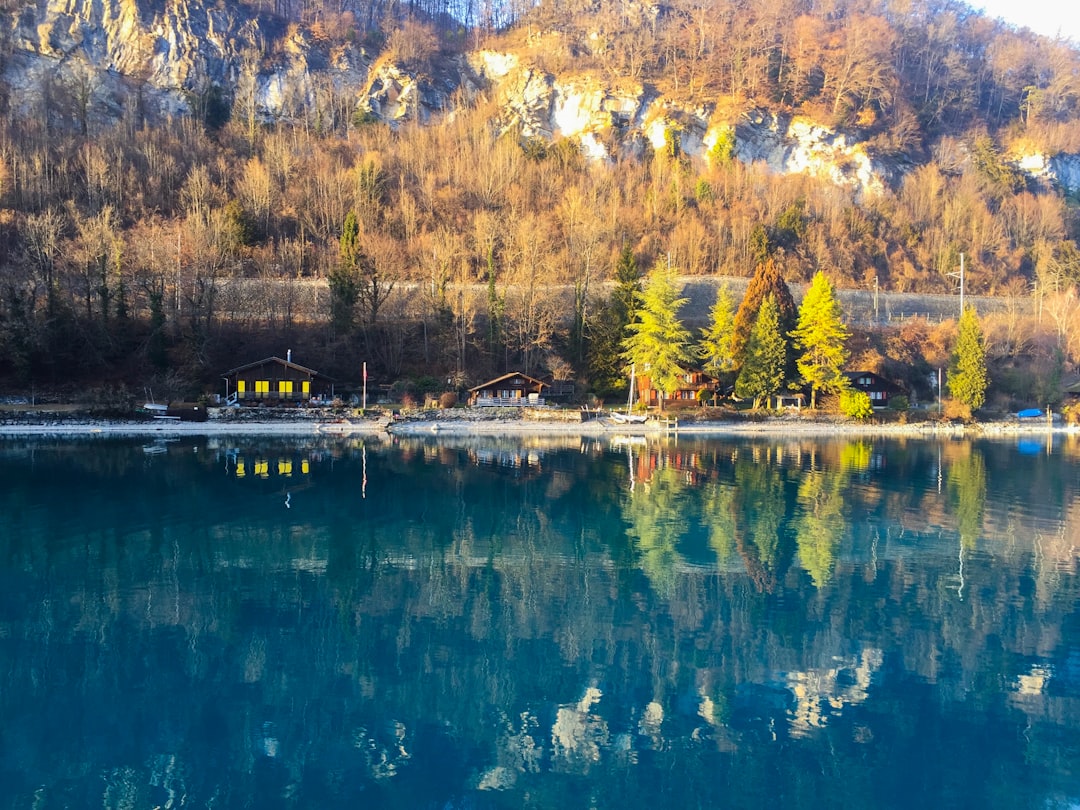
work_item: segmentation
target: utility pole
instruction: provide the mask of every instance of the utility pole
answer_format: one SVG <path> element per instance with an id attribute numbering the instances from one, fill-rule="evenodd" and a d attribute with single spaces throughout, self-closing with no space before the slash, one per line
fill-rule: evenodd
<path id="1" fill-rule="evenodd" d="M 960 314 L 962 315 L 964 311 L 964 297 L 965 275 L 964 253 L 960 252 L 960 268 L 959 272 L 947 273 L 947 275 L 959 278 L 960 288 Z"/>
<path id="2" fill-rule="evenodd" d="M 874 313 L 875 324 L 879 319 L 878 301 L 879 283 L 879 279 L 877 275 L 875 275 L 874 284 L 874 295 L 873 299 Z"/>

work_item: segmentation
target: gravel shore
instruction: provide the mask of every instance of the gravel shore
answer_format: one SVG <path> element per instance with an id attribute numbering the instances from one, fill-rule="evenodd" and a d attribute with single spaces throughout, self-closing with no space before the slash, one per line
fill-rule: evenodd
<path id="1" fill-rule="evenodd" d="M 965 424 L 932 421 L 858 423 L 802 413 L 762 417 L 701 418 L 697 413 L 680 418 L 653 419 L 644 424 L 620 424 L 607 415 L 572 410 L 461 408 L 389 414 L 293 409 L 274 411 L 267 409 L 209 409 L 210 418 L 203 422 L 173 420 L 105 418 L 86 413 L 8 412 L 0 422 L 0 437 L 103 435 L 120 436 L 229 435 L 343 436 L 366 435 L 528 436 L 533 435 L 683 435 L 704 436 L 751 435 L 782 436 L 786 435 L 943 436 L 1000 436 L 1055 433 L 1080 434 L 1080 427 L 1043 419 L 1011 419 Z"/>

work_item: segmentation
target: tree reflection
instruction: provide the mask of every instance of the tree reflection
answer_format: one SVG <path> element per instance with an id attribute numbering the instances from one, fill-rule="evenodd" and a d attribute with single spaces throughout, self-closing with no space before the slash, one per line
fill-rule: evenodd
<path id="1" fill-rule="evenodd" d="M 800 513 L 796 523 L 796 531 L 799 559 L 817 587 L 826 585 L 831 575 L 835 558 L 845 526 L 844 509 L 844 487 L 847 477 L 842 471 L 815 470 L 803 473 L 798 490 Z"/>
<path id="2" fill-rule="evenodd" d="M 682 560 L 678 547 L 690 511 L 690 499 L 687 492 L 688 486 L 684 472 L 669 466 L 657 468 L 643 485 L 639 485 L 625 496 L 624 517 L 628 524 L 627 535 L 634 540 L 642 570 L 660 593 L 667 593 L 671 591 L 676 571 Z"/>
<path id="3" fill-rule="evenodd" d="M 756 588 L 764 593 L 773 593 L 791 562 L 793 547 L 787 525 L 786 481 L 783 470 L 773 462 L 771 454 L 757 447 L 752 455 L 742 454 L 735 461 L 734 468 L 735 496 L 733 506 L 737 521 L 735 536 L 736 547 Z"/>
<path id="4" fill-rule="evenodd" d="M 974 549 L 982 533 L 985 508 L 987 487 L 985 461 L 982 451 L 967 443 L 965 453 L 952 461 L 949 467 L 947 479 L 949 496 L 956 518 L 957 527 L 963 548 L 970 550 Z"/>

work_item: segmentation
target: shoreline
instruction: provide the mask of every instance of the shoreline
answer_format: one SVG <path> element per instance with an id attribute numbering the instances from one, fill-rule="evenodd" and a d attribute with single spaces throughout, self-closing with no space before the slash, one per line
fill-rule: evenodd
<path id="1" fill-rule="evenodd" d="M 47 414 L 25 414 L 0 424 L 0 440 L 17 438 L 101 436 L 128 437 L 225 436 L 232 435 L 337 438 L 364 437 L 391 438 L 395 436 L 422 437 L 437 436 L 534 437 L 539 435 L 582 436 L 620 436 L 720 438 L 730 436 L 782 437 L 787 436 L 874 436 L 924 438 L 988 438 L 1029 435 L 1080 435 L 1080 426 L 1037 419 L 1021 421 L 1013 419 L 963 424 L 942 422 L 858 423 L 777 415 L 758 420 L 705 420 L 619 424 L 603 418 L 582 419 L 574 412 L 550 412 L 543 416 L 455 410 L 425 412 L 396 420 L 360 416 L 348 417 L 290 412 L 287 416 L 246 415 L 242 418 L 214 418 L 201 422 L 98 418 L 84 414 L 71 414 L 63 418 L 52 418 Z"/>

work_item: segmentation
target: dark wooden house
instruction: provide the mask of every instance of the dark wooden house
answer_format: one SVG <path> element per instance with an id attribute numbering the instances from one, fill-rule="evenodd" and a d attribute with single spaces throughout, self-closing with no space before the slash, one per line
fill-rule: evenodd
<path id="1" fill-rule="evenodd" d="M 519 372 L 511 372 L 470 389 L 469 404 L 473 406 L 537 406 L 544 405 L 543 390 L 548 384 Z"/>
<path id="2" fill-rule="evenodd" d="M 715 397 L 718 389 L 718 379 L 702 371 L 695 369 L 686 369 L 679 374 L 679 387 L 665 398 L 662 392 L 655 388 L 647 372 L 636 375 L 635 394 L 635 403 L 643 403 L 650 407 L 656 407 L 662 404 L 663 409 L 675 409 L 699 406 Z"/>
<path id="3" fill-rule="evenodd" d="M 272 404 L 305 403 L 315 400 L 330 401 L 333 397 L 333 380 L 311 369 L 291 361 L 274 356 L 238 367 L 223 373 L 226 386 L 226 403 L 231 404 Z"/>
<path id="4" fill-rule="evenodd" d="M 867 371 L 854 371 L 852 372 L 844 372 L 853 390 L 861 391 L 867 393 L 873 407 L 888 407 L 890 397 L 904 393 L 898 387 L 873 372 Z"/>

